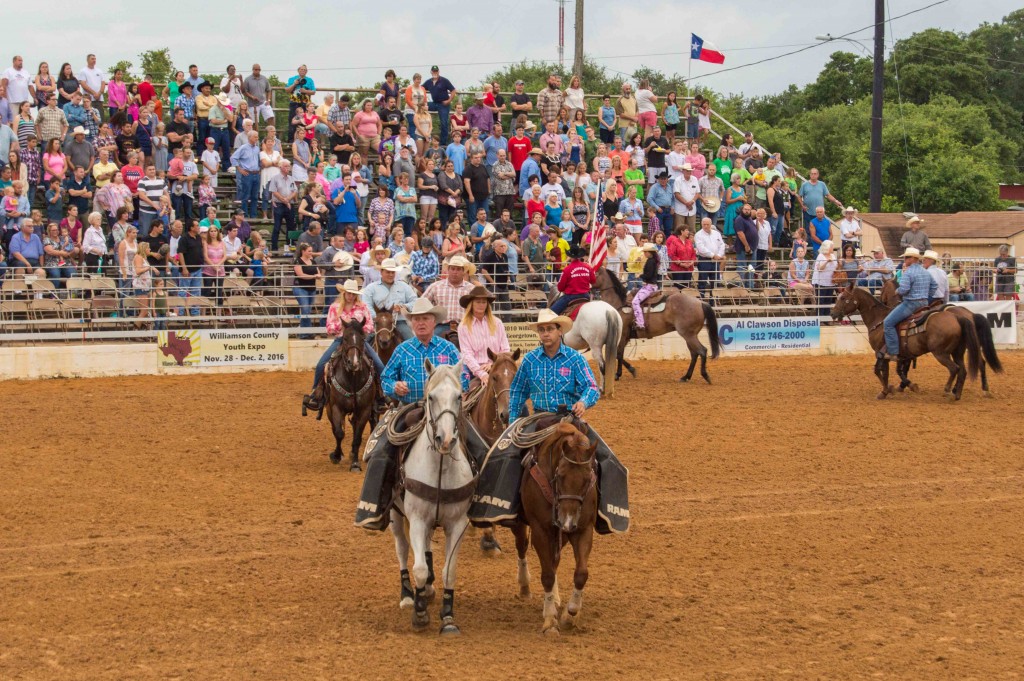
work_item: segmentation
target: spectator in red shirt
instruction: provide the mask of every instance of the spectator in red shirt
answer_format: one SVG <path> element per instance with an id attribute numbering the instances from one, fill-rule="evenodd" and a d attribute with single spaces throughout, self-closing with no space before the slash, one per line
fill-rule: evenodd
<path id="1" fill-rule="evenodd" d="M 583 261 L 586 252 L 579 246 L 572 246 L 568 254 L 570 261 L 563 271 L 557 285 L 559 291 L 562 295 L 550 305 L 550 309 L 557 314 L 562 314 L 573 300 L 589 299 L 591 289 L 596 283 L 596 276 L 591 266 Z"/>
<path id="2" fill-rule="evenodd" d="M 512 165 L 517 174 L 517 178 L 524 162 L 528 158 L 532 148 L 532 141 L 525 136 L 525 127 L 520 125 L 515 128 L 515 135 L 508 140 L 508 151 Z"/>
<path id="3" fill-rule="evenodd" d="M 144 176 L 144 172 L 143 168 L 137 165 L 138 157 L 137 153 L 133 151 L 128 153 L 127 158 L 128 163 L 122 167 L 120 171 L 125 184 L 131 192 L 133 197 L 134 209 L 134 216 L 138 217 L 139 205 L 139 200 L 137 194 L 138 184 Z"/>
<path id="4" fill-rule="evenodd" d="M 527 222 L 533 221 L 533 216 L 538 213 L 542 216 L 542 218 L 546 216 L 545 202 L 541 198 L 541 185 L 534 183 L 531 188 L 531 192 L 525 204 L 527 215 Z"/>
<path id="5" fill-rule="evenodd" d="M 696 253 L 691 236 L 690 229 L 685 224 L 677 227 L 666 243 L 669 259 L 669 271 L 671 280 L 680 285 L 686 285 L 692 282 L 692 275 L 696 258 Z"/>

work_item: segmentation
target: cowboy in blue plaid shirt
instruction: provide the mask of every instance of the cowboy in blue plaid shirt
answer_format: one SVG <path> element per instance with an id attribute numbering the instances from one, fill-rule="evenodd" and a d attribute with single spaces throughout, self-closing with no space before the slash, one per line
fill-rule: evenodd
<path id="1" fill-rule="evenodd" d="M 434 327 L 447 314 L 443 307 L 434 307 L 425 299 L 420 297 L 407 313 L 414 336 L 397 347 L 391 357 L 381 378 L 382 389 L 386 395 L 407 404 L 423 400 L 428 374 L 423 359 L 428 359 L 434 365 L 457 365 L 460 360 L 459 352 L 452 343 L 434 335 Z M 463 390 L 468 390 L 468 380 L 463 373 Z"/>
<path id="2" fill-rule="evenodd" d="M 535 327 L 540 337 L 542 345 L 526 354 L 513 380 L 510 390 L 510 416 L 516 420 L 523 415 L 526 398 L 531 398 L 535 412 L 556 412 L 560 406 L 570 406 L 573 413 L 579 418 L 587 408 L 594 406 L 600 397 L 594 376 L 582 354 L 562 343 L 562 335 L 571 328 L 572 322 L 567 317 L 557 316 L 550 310 L 541 310 Z"/>
<path id="3" fill-rule="evenodd" d="M 411 283 L 416 286 L 422 291 L 436 280 L 440 272 L 440 267 L 438 257 L 433 248 L 433 239 L 425 236 L 421 241 L 421 250 L 414 252 L 410 258 L 410 265 L 412 277 Z"/>

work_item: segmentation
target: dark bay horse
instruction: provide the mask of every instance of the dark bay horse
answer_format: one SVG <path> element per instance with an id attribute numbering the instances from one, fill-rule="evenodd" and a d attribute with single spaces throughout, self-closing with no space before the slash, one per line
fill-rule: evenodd
<path id="1" fill-rule="evenodd" d="M 552 434 L 536 448 L 532 463 L 528 458 L 521 485 L 522 509 L 541 568 L 541 579 L 544 590 L 542 633 L 558 635 L 560 627 L 567 630 L 574 627 L 582 607 L 583 591 L 588 578 L 588 562 L 593 542 L 594 528 L 597 516 L 597 496 L 595 458 L 597 443 L 590 443 L 586 435 L 570 423 L 559 423 Z M 576 562 L 573 579 L 574 589 L 565 609 L 560 613 L 561 602 L 557 580 L 557 573 L 562 549 L 567 542 L 572 546 Z M 526 526 L 520 524 L 515 527 L 519 565 L 520 596 L 529 597 L 529 575 L 525 568 L 526 563 L 527 535 Z"/>
<path id="2" fill-rule="evenodd" d="M 965 307 L 954 305 L 945 309 L 973 323 L 977 333 L 982 352 L 982 356 L 979 363 L 983 394 L 986 398 L 993 396 L 989 389 L 987 375 L 987 366 L 991 367 L 994 372 L 1002 374 L 1003 368 L 996 349 L 991 329 L 985 316 L 974 312 Z M 895 281 L 890 279 L 883 283 L 879 297 L 882 303 L 891 309 L 901 302 L 901 298 L 898 294 Z M 900 387 L 904 387 L 903 383 L 915 390 L 917 386 L 908 380 L 909 364 L 897 370 L 903 380 Z"/>
<path id="3" fill-rule="evenodd" d="M 325 382 L 327 399 L 325 404 L 336 441 L 336 447 L 330 455 L 331 462 L 337 464 L 342 458 L 341 443 L 344 437 L 346 417 L 351 417 L 352 428 L 351 471 L 360 471 L 359 452 L 365 427 L 369 422 L 371 431 L 376 425 L 377 419 L 374 408 L 378 387 L 378 383 L 374 367 L 364 348 L 365 340 L 362 324 L 359 320 L 353 320 L 344 324 L 340 346 L 327 364 Z"/>
<path id="4" fill-rule="evenodd" d="M 969 320 L 947 311 L 940 311 L 932 314 L 924 331 L 908 338 L 905 348 L 912 359 L 930 352 L 949 372 L 949 378 L 946 384 L 946 393 L 951 390 L 955 398 L 960 399 L 966 377 L 970 375 L 972 380 L 977 376 L 980 353 L 980 345 L 973 320 Z M 865 289 L 856 287 L 852 283 L 840 291 L 830 313 L 833 319 L 840 320 L 858 311 L 868 331 L 869 343 L 877 354 L 885 350 L 883 323 L 890 310 Z M 878 399 L 883 399 L 894 392 L 889 382 L 889 362 L 879 357 L 875 365 L 875 373 L 882 385 Z M 967 367 L 964 362 L 965 352 L 967 356 Z"/>
<path id="5" fill-rule="evenodd" d="M 480 395 L 470 411 L 469 416 L 488 446 L 492 445 L 508 426 L 509 418 L 509 405 L 511 384 L 517 370 L 517 363 L 521 353 L 519 349 L 511 353 L 494 353 L 488 349 L 488 356 L 491 361 L 491 365 L 488 371 L 488 379 Z M 501 548 L 494 536 L 494 526 L 484 528 L 480 543 L 481 549 L 486 553 L 501 553 Z"/>
<path id="6" fill-rule="evenodd" d="M 680 378 L 681 383 L 690 381 L 698 358 L 701 362 L 700 372 L 707 384 L 711 381 L 706 369 L 708 350 L 699 340 L 698 335 L 701 329 L 706 326 L 711 347 L 711 360 L 719 356 L 721 348 L 716 314 L 711 306 L 697 298 L 675 291 L 664 291 L 666 306 L 664 311 L 645 314 L 644 338 L 653 338 L 675 331 L 685 340 L 691 356 L 687 372 Z M 616 379 L 620 378 L 624 365 L 635 377 L 635 371 L 624 357 L 624 351 L 631 335 L 625 332 L 632 326 L 633 314 L 627 303 L 628 297 L 624 286 L 619 278 L 601 267 L 596 273 L 597 278 L 595 288 L 599 291 L 601 299 L 620 311 L 623 319 L 623 331 L 619 343 Z"/>
<path id="7" fill-rule="evenodd" d="M 397 329 L 395 313 L 390 309 L 384 309 L 374 306 L 375 314 L 374 324 L 375 332 L 373 346 L 385 367 L 397 346 L 402 342 L 402 338 Z"/>

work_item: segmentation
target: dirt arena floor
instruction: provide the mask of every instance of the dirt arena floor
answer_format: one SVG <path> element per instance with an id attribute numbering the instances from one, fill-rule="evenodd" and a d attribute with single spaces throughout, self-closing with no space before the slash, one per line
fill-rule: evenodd
<path id="1" fill-rule="evenodd" d="M 398 609 L 399 580 L 391 535 L 358 531 L 351 525 L 361 477 L 328 463 L 329 427 L 297 414 L 308 376 L 287 373 L 0 383 L 6 413 L 0 471 L 0 679 L 41 679 L 744 678 L 944 678 L 1019 679 L 1024 673 L 1024 386 L 1024 354 L 1004 353 L 1008 373 L 993 378 L 997 399 L 983 399 L 975 383 L 958 405 L 942 399 L 938 365 L 928 359 L 918 373 L 924 392 L 879 403 L 868 357 L 726 359 L 710 365 L 715 385 L 677 383 L 683 364 L 639 362 L 640 379 L 620 381 L 617 395 L 589 412 L 592 421 L 630 469 L 633 528 L 625 537 L 597 537 L 579 630 L 556 638 L 542 636 L 539 568 L 531 552 L 534 599 L 518 600 L 512 535 L 500 530 L 506 554 L 485 558 L 472 535 L 463 545 L 455 606 L 464 636 L 453 640 L 410 632 L 409 612 Z M 566 599 L 571 552 L 561 579 Z"/>

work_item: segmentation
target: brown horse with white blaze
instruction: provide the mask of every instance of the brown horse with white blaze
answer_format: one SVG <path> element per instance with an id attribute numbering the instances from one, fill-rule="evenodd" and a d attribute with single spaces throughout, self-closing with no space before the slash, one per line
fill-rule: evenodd
<path id="1" fill-rule="evenodd" d="M 597 516 L 597 482 L 595 457 L 597 443 L 590 443 L 586 435 L 570 423 L 559 423 L 552 434 L 528 456 L 520 489 L 523 513 L 541 566 L 541 579 L 544 590 L 542 633 L 559 634 L 559 628 L 568 629 L 574 627 L 582 607 L 583 591 L 588 579 L 588 564 Z M 567 542 L 572 546 L 576 563 L 573 578 L 574 589 L 566 608 L 559 613 L 561 602 L 557 580 L 557 573 L 562 549 Z M 522 597 L 529 597 L 529 574 L 524 569 L 528 538 L 526 526 L 519 524 L 514 529 L 520 566 L 519 579 Z"/>
<path id="2" fill-rule="evenodd" d="M 374 322 L 375 332 L 373 346 L 385 367 L 396 348 L 402 342 L 402 338 L 397 329 L 396 317 L 393 310 L 374 306 L 375 316 Z"/>

